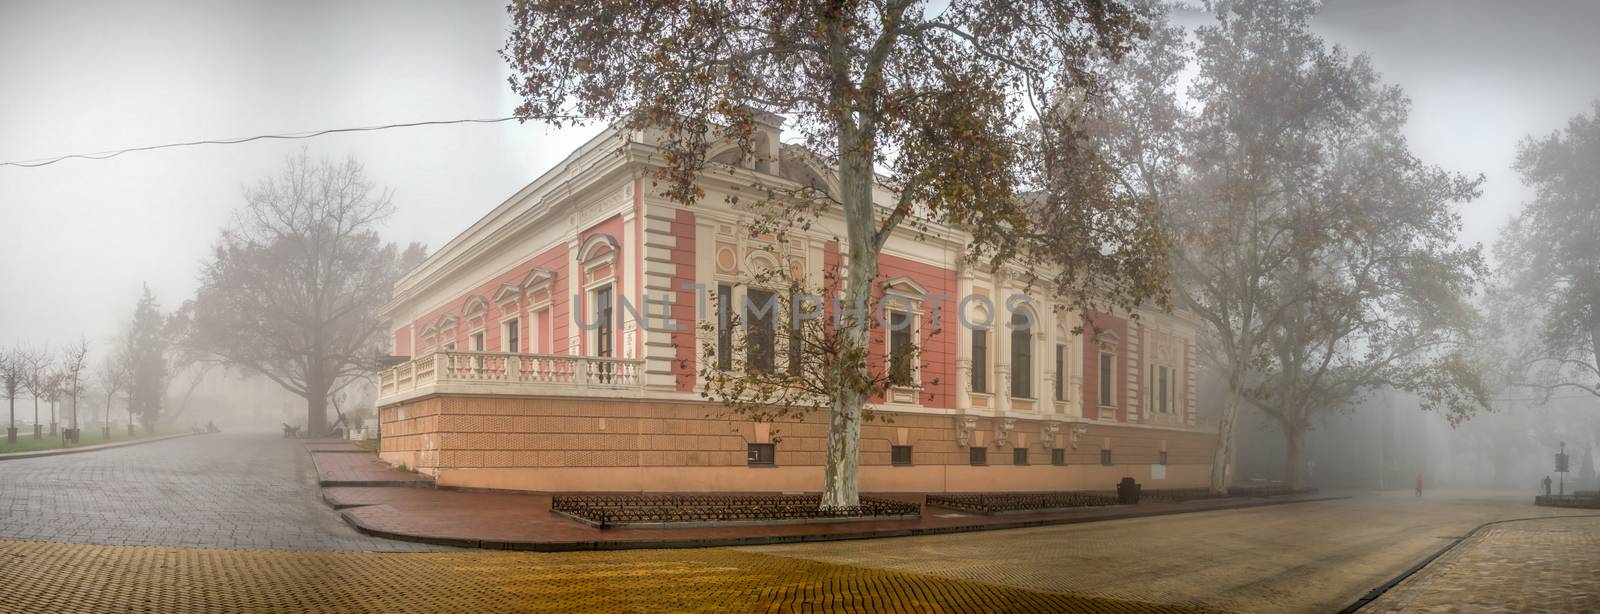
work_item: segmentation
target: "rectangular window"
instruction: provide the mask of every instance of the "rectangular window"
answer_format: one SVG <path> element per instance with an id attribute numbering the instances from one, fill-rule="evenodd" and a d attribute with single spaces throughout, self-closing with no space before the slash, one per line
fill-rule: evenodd
<path id="1" fill-rule="evenodd" d="M 593 315 L 595 323 L 595 356 L 604 357 L 609 357 L 613 355 L 613 322 L 612 290 L 609 285 L 595 290 L 594 295 L 594 310 Z"/>
<path id="2" fill-rule="evenodd" d="M 1066 466 L 1065 448 L 1053 448 L 1051 451 L 1051 459 L 1052 465 L 1059 466 Z"/>
<path id="3" fill-rule="evenodd" d="M 750 288 L 747 295 L 745 320 L 748 326 L 747 353 L 747 368 L 758 371 L 771 372 L 775 366 L 775 341 L 778 305 L 775 294 L 770 291 Z"/>
<path id="4" fill-rule="evenodd" d="M 1172 413 L 1172 404 L 1171 385 L 1174 378 L 1171 377 L 1172 369 L 1166 366 L 1162 366 L 1158 368 L 1158 391 L 1159 398 L 1158 409 L 1159 413 L 1168 414 Z"/>
<path id="5" fill-rule="evenodd" d="M 901 311 L 890 311 L 888 315 L 889 331 L 889 352 L 890 382 L 897 386 L 914 386 L 913 375 L 911 329 L 912 325 L 908 313 Z"/>
<path id="6" fill-rule="evenodd" d="M 768 443 L 764 444 L 756 443 L 752 443 L 747 445 L 747 462 L 749 466 L 775 466 L 775 444 Z"/>
<path id="7" fill-rule="evenodd" d="M 908 466 L 912 465 L 912 446 L 894 445 L 891 449 L 891 461 L 893 466 Z"/>
<path id="8" fill-rule="evenodd" d="M 803 353 L 805 348 L 803 322 L 794 312 L 796 308 L 791 305 L 786 305 L 786 312 L 789 316 L 788 367 L 790 374 L 800 374 L 802 367 Z M 791 294 L 791 301 L 794 300 Z"/>
<path id="9" fill-rule="evenodd" d="M 982 466 L 987 465 L 987 449 L 983 447 L 973 447 L 969 449 L 969 461 L 972 466 Z"/>
<path id="10" fill-rule="evenodd" d="M 469 338 L 470 349 L 473 351 L 484 351 L 484 333 L 480 331 L 472 334 Z"/>
<path id="11" fill-rule="evenodd" d="M 518 319 L 511 319 L 504 324 L 505 351 L 511 353 L 517 353 L 521 352 L 520 339 L 520 328 Z"/>
<path id="12" fill-rule="evenodd" d="M 1019 447 L 1013 449 L 1013 465 L 1028 465 L 1028 448 Z"/>
<path id="13" fill-rule="evenodd" d="M 1066 344 L 1056 344 L 1055 349 L 1054 376 L 1054 392 L 1055 400 L 1064 402 L 1068 400 L 1066 393 L 1067 388 L 1066 383 L 1065 359 L 1067 350 Z"/>
<path id="14" fill-rule="evenodd" d="M 609 285 L 594 291 L 594 315 L 597 325 L 595 333 L 595 357 L 613 357 L 613 316 L 612 289 Z M 610 383 L 613 373 L 613 363 L 603 361 L 594 366 L 595 375 L 600 383 Z"/>
<path id="15" fill-rule="evenodd" d="M 1107 352 L 1101 352 L 1099 363 L 1099 405 L 1105 407 L 1113 406 L 1114 402 L 1113 388 L 1114 376 L 1114 354 Z"/>
<path id="16" fill-rule="evenodd" d="M 1032 362 L 1032 332 L 1028 315 L 1018 311 L 1012 315 L 1011 348 L 1012 373 L 1011 378 L 1011 397 L 1033 399 L 1031 384 L 1033 379 Z"/>
<path id="17" fill-rule="evenodd" d="M 733 324 L 731 320 L 733 298 L 732 286 L 727 284 L 718 284 L 717 289 L 717 361 L 718 369 L 726 371 L 732 369 L 732 332 Z"/>
<path id="18" fill-rule="evenodd" d="M 1160 451 L 1158 454 L 1158 464 L 1164 466 L 1168 464 L 1168 451 Z"/>
<path id="19" fill-rule="evenodd" d="M 1108 449 L 1102 449 L 1100 452 L 1100 463 L 1107 466 L 1112 465 L 1112 450 Z"/>
<path id="20" fill-rule="evenodd" d="M 987 357 L 987 330 L 978 329 L 972 331 L 972 358 L 971 387 L 973 392 L 986 393 L 987 389 L 988 362 Z"/>

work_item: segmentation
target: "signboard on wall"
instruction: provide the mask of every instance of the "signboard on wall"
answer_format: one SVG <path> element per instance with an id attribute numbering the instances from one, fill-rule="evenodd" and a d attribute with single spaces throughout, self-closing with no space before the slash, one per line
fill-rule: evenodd
<path id="1" fill-rule="evenodd" d="M 1151 480 L 1166 480 L 1166 465 L 1156 464 L 1151 466 Z"/>

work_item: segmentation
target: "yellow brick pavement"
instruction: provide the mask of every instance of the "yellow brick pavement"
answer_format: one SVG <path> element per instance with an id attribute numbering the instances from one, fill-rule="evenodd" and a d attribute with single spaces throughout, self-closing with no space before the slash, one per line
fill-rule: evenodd
<path id="1" fill-rule="evenodd" d="M 452 552 L 426 553 L 318 552 L 273 550 L 221 550 L 0 541 L 0 612 L 523 612 L 555 611 L 606 612 L 1195 612 L 1197 608 L 1036 591 L 980 582 L 858 567 L 721 549 L 566 553 Z"/>
<path id="2" fill-rule="evenodd" d="M 1506 522 L 1486 527 L 1379 597 L 1361 612 L 1600 612 L 1600 516 Z"/>
<path id="3" fill-rule="evenodd" d="M 1530 497 L 1455 492 L 1420 498 L 1407 494 L 1357 497 L 1352 499 L 1004 531 L 847 542 L 790 544 L 744 548 L 749 552 L 804 558 L 825 562 L 1008 585 L 1043 591 L 1182 604 L 1243 612 L 1326 612 L 1339 610 L 1482 523 L 1500 519 L 1586 512 L 1533 506 Z"/>

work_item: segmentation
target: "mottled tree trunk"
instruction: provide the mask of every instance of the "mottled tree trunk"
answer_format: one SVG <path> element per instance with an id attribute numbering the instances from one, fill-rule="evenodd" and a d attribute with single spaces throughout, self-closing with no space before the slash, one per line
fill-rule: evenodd
<path id="1" fill-rule="evenodd" d="M 1219 422 L 1218 437 L 1214 450 L 1210 481 L 1211 492 L 1226 495 L 1232 480 L 1231 470 L 1234 457 L 1233 449 L 1234 443 L 1234 426 L 1242 401 L 1240 386 L 1241 377 L 1236 371 L 1230 375 L 1227 397 Z"/>
<path id="2" fill-rule="evenodd" d="M 872 199 L 873 176 L 870 156 L 865 155 L 851 132 L 841 142 L 852 145 L 841 149 L 849 153 L 841 156 L 840 177 L 849 241 L 848 268 L 841 314 L 841 348 L 838 372 L 834 374 L 835 390 L 831 408 L 824 488 L 820 503 L 822 507 L 854 506 L 859 504 L 858 466 L 860 430 L 868 386 L 867 361 L 871 314 L 872 282 L 878 271 L 876 236 L 877 228 Z"/>
<path id="3" fill-rule="evenodd" d="M 1305 430 L 1301 428 L 1295 428 L 1284 426 L 1283 429 L 1286 441 L 1285 468 L 1285 482 L 1293 489 L 1298 490 L 1303 488 L 1305 483 L 1304 468 L 1304 451 Z"/>

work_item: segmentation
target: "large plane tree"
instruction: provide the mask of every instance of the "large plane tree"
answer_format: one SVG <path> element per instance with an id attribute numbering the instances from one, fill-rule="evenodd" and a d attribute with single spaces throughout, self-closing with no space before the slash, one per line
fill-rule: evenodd
<path id="1" fill-rule="evenodd" d="M 1037 258 L 1061 273 L 1040 281 L 1079 311 L 1098 305 L 1130 309 L 1162 288 L 1161 241 L 1145 203 L 1115 190 L 1094 148 L 1077 130 L 1084 101 L 1098 93 L 1097 69 L 1126 52 L 1144 32 L 1144 13 L 1128 3 L 1096 0 L 951 0 L 808 0 L 777 2 L 722 0 L 597 1 L 523 0 L 509 6 L 514 25 L 504 49 L 521 119 L 563 122 L 570 117 L 596 118 L 659 131 L 663 169 L 656 178 L 663 194 L 687 205 L 704 196 L 696 181 L 712 146 L 729 141 L 754 156 L 755 121 L 765 113 L 782 116 L 796 143 L 830 170 L 825 189 L 789 191 L 740 203 L 780 223 L 805 227 L 820 211 L 836 211 L 844 217 L 842 302 L 862 306 L 872 300 L 880 252 L 895 230 L 923 219 L 954 225 L 973 236 L 973 255 L 993 265 L 1017 257 Z M 837 358 L 828 362 L 829 427 L 822 506 L 856 505 L 860 428 L 873 380 L 866 361 L 870 321 L 850 314 L 839 325 Z M 873 202 L 878 187 L 894 195 L 888 202 Z"/>
<path id="2" fill-rule="evenodd" d="M 1204 357 L 1228 384 L 1210 478 L 1213 490 L 1227 492 L 1239 409 L 1248 402 L 1272 417 L 1286 438 L 1289 468 L 1298 468 L 1304 434 L 1319 415 L 1342 408 L 1374 388 L 1389 386 L 1415 391 L 1430 405 L 1458 417 L 1481 405 L 1484 388 L 1467 350 L 1475 315 L 1465 301 L 1482 267 L 1476 248 L 1457 246 L 1458 204 L 1475 197 L 1479 180 L 1448 173 L 1421 162 L 1409 151 L 1403 132 L 1410 104 L 1398 88 L 1384 84 L 1365 56 L 1351 56 L 1312 33 L 1309 22 L 1320 3 L 1309 0 L 1237 0 L 1213 4 L 1215 22 L 1197 28 L 1191 40 L 1179 29 L 1158 22 L 1147 44 L 1121 64 L 1095 128 L 1128 188 L 1159 203 L 1173 238 L 1175 301 L 1204 324 Z M 1192 61 L 1195 69 L 1184 96 L 1179 94 Z"/>
<path id="3" fill-rule="evenodd" d="M 1514 342 L 1513 368 L 1507 370 L 1511 383 L 1541 391 L 1546 398 L 1558 392 L 1600 396 L 1600 251 L 1600 137 L 1600 101 L 1596 101 L 1590 114 L 1573 117 L 1564 130 L 1541 137 L 1528 137 L 1520 146 L 1515 168 L 1535 194 L 1504 231 L 1496 250 L 1501 269 L 1495 303 Z"/>
<path id="4" fill-rule="evenodd" d="M 246 204 L 223 234 L 202 271 L 200 288 L 192 305 L 186 307 L 192 318 L 185 344 L 216 356 L 224 364 L 264 376 L 307 401 L 306 429 L 318 435 L 328 428 L 327 406 L 330 394 L 351 381 L 370 375 L 378 365 L 385 327 L 378 311 L 389 298 L 392 284 L 407 265 L 420 260 L 421 248 L 414 245 L 404 251 L 382 240 L 377 229 L 393 210 L 389 193 L 379 190 L 358 161 L 314 161 L 304 152 L 289 158 L 280 175 L 264 180 L 246 193 Z"/>

